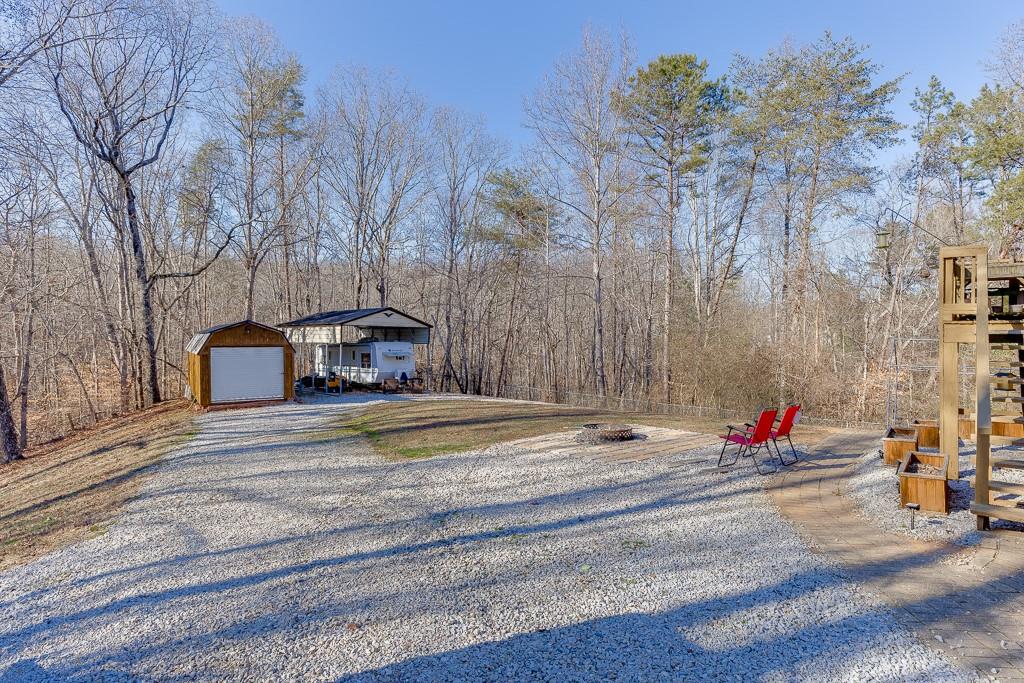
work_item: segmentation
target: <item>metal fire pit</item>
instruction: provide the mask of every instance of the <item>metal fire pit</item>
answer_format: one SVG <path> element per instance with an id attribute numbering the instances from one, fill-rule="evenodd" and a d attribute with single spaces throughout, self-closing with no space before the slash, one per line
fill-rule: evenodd
<path id="1" fill-rule="evenodd" d="M 591 423 L 589 424 L 584 424 L 577 436 L 577 440 L 586 443 L 596 443 L 614 441 L 624 441 L 633 439 L 633 429 L 627 425 L 606 423 Z"/>

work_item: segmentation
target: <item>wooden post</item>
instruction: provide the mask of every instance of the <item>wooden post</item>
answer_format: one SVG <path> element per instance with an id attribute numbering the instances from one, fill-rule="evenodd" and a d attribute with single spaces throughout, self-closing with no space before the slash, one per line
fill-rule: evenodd
<path id="1" fill-rule="evenodd" d="M 953 327 L 953 311 L 958 301 L 958 290 L 956 286 L 956 253 L 949 249 L 940 249 L 939 304 L 939 366 L 940 408 L 939 412 L 940 452 L 947 457 L 947 478 L 959 479 L 958 457 L 959 451 L 959 347 L 960 339 Z"/>
<path id="2" fill-rule="evenodd" d="M 947 457 L 947 477 L 954 479 L 959 478 L 958 458 L 959 450 L 959 433 L 958 342 L 945 340 L 945 324 L 940 322 L 940 361 L 939 372 L 940 394 L 940 452 Z"/>
<path id="3" fill-rule="evenodd" d="M 974 295 L 976 306 L 976 410 L 976 502 L 985 505 L 990 505 L 989 485 L 990 469 L 991 407 L 991 382 L 989 358 L 990 352 L 990 342 L 988 330 L 989 303 L 988 296 L 988 278 L 987 249 L 979 248 L 975 261 L 976 266 Z M 989 520 L 987 516 L 979 515 L 977 521 L 978 529 L 985 529 L 989 528 Z"/>

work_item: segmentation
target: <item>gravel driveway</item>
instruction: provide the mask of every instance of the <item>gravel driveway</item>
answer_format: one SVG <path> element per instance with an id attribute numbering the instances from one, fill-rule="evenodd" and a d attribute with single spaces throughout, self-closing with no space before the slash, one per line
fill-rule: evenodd
<path id="1" fill-rule="evenodd" d="M 967 678 L 897 625 L 892 617 L 821 562 L 777 516 L 750 466 L 723 475 L 691 453 L 628 465 L 606 465 L 496 447 L 487 451 L 397 463 L 381 460 L 361 440 L 310 435 L 347 407 L 339 403 L 210 413 L 199 418 L 200 436 L 170 457 L 109 533 L 0 575 L 0 680 L 62 679 L 451 681 L 702 680 L 959 680 Z"/>

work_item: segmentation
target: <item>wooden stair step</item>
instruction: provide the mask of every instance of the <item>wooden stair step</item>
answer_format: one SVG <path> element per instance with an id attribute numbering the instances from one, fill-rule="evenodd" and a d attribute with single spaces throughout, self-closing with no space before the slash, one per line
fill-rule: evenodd
<path id="1" fill-rule="evenodd" d="M 1019 350 L 1024 349 L 1024 343 L 990 342 L 990 348 L 993 350 Z"/>
<path id="2" fill-rule="evenodd" d="M 1024 496 L 1024 483 L 1002 481 L 992 478 L 989 482 L 989 487 L 990 491 L 1015 494 Z M 968 480 L 972 486 L 976 486 L 976 478 L 972 476 Z"/>
<path id="3" fill-rule="evenodd" d="M 1009 493 L 1019 495 L 1024 495 L 1024 483 L 1009 482 L 998 480 L 990 480 L 989 485 L 989 490 L 1005 493 Z"/>
<path id="4" fill-rule="evenodd" d="M 1024 469 L 1024 460 L 1019 459 L 1001 458 L 992 458 L 989 465 L 993 468 Z"/>
<path id="5" fill-rule="evenodd" d="M 970 511 L 977 515 L 997 518 L 1011 521 L 1024 522 L 1024 509 L 990 504 L 972 503 L 970 506 Z"/>
<path id="6" fill-rule="evenodd" d="M 1024 367 L 1024 362 L 1020 361 L 1001 361 L 991 361 L 994 363 L 998 363 L 1000 366 L 989 368 L 993 371 L 1000 371 L 1013 372 L 1014 367 L 1018 369 Z"/>
<path id="7" fill-rule="evenodd" d="M 1018 396 L 993 396 L 991 400 L 995 402 L 1018 403 L 1024 403 L 1024 396 Z"/>
<path id="8" fill-rule="evenodd" d="M 1013 375 L 1003 375 L 993 374 L 990 378 L 993 383 L 999 383 L 1003 382 L 1017 385 L 1024 384 L 1024 378 Z"/>

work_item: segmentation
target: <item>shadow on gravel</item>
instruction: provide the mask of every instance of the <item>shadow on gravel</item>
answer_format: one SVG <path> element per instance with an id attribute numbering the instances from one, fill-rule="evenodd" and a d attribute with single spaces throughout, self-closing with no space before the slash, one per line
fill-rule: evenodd
<path id="1" fill-rule="evenodd" d="M 0 658 L 10 661 L 47 641 L 90 628 L 102 629 L 130 615 L 140 630 L 131 647 L 120 644 L 75 659 L 54 657 L 45 669 L 28 657 L 0 671 L 0 680 L 132 679 L 146 662 L 216 651 L 230 643 L 274 634 L 296 639 L 313 626 L 342 638 L 359 636 L 345 631 L 345 621 L 368 605 L 414 603 L 416 585 L 375 587 L 343 599 L 316 592 L 300 613 L 295 607 L 302 581 L 334 573 L 337 582 L 373 566 L 375 572 L 411 564 L 428 572 L 433 557 L 460 549 L 487 551 L 490 543 L 560 534 L 575 536 L 604 534 L 618 523 L 623 530 L 651 515 L 699 515 L 742 504 L 744 497 L 762 490 L 763 482 L 751 468 L 726 472 L 697 488 L 685 468 L 634 479 L 485 504 L 435 506 L 418 514 L 397 514 L 395 519 L 360 521 L 306 534 L 283 533 L 275 538 L 212 551 L 193 552 L 116 569 L 83 566 L 82 574 L 19 596 L 19 600 L 32 600 L 86 586 L 92 591 L 33 621 L 0 627 Z M 342 679 L 352 681 L 517 680 L 604 680 L 611 671 L 620 679 L 649 680 L 667 671 L 673 679 L 799 677 L 804 666 L 812 676 L 818 658 L 851 656 L 885 638 L 893 630 L 893 618 L 884 607 L 841 617 L 825 612 L 802 615 L 809 626 L 783 634 L 766 616 L 779 609 L 797 609 L 818 591 L 849 583 L 848 575 L 819 565 L 770 579 L 766 586 L 701 600 L 679 595 L 677 608 L 655 613 L 627 613 L 513 636 L 431 654 L 392 653 L 394 663 Z M 229 605 L 233 596 L 260 590 L 260 613 L 225 614 L 219 626 L 198 627 L 170 636 L 148 637 L 143 617 L 201 600 L 213 605 Z M 999 609 L 998 592 L 983 588 L 956 590 L 923 602 L 936 623 L 955 618 L 965 602 L 978 611 Z M 557 518 L 429 538 L 430 532 L 447 517 L 502 519 L 529 511 L 534 505 L 556 510 Z M 942 546 L 929 553 L 908 556 L 897 562 L 865 563 L 852 570 L 858 578 L 894 575 L 916 566 L 938 563 L 957 549 Z M 198 490 L 249 497 L 259 504 L 275 505 L 272 478 L 258 496 L 249 488 L 232 489 L 223 482 L 197 482 Z M 750 614 L 749 632 L 726 641 L 717 622 L 739 612 Z M 486 577 L 487 584 L 512 589 L 522 577 L 513 567 Z M 351 549 L 349 534 L 367 531 L 386 542 L 382 546 Z M 155 575 L 186 579 L 185 583 L 151 591 L 135 590 Z M 700 570 L 687 565 L 685 557 L 664 556 L 655 569 L 666 572 Z M 481 584 L 454 581 L 442 587 L 471 601 Z M 285 549 L 289 564 L 268 568 L 263 558 Z M 266 445 L 231 449 L 231 458 L 265 453 Z M 564 557 L 556 556 L 539 572 L 565 573 Z M 432 474 L 444 460 L 402 464 Z M 652 487 L 638 503 L 620 504 L 637 488 Z M 701 537 L 691 543 L 714 546 L 722 537 Z M 604 503 L 604 508 L 580 514 L 583 503 Z M 999 577 L 1002 581 L 1024 581 L 1024 572 Z M 288 482 L 291 469 L 282 463 L 281 482 Z M 737 564 L 749 561 L 734 549 Z M 425 612 L 437 608 L 424 603 L 417 608 Z M 323 555 L 309 559 L 312 547 Z M 195 458 L 213 457 L 204 449 Z M 216 514 L 201 508 L 191 514 Z"/>
<path id="2" fill-rule="evenodd" d="M 695 681 L 716 680 L 844 680 L 842 662 L 873 646 L 885 647 L 892 619 L 884 613 L 870 612 L 839 620 L 831 620 L 782 636 L 750 639 L 740 644 L 718 648 L 700 646 L 687 634 L 715 628 L 707 623 L 721 614 L 721 608 L 734 609 L 734 604 L 718 605 L 701 602 L 685 609 L 653 614 L 625 614 L 522 635 L 431 655 L 418 656 L 380 668 L 344 676 L 337 680 L 353 683 L 367 681 L 529 681 L 676 680 Z M 925 671 L 917 671 L 915 680 L 945 680 L 947 667 L 938 656 Z M 820 657 L 837 660 L 837 670 L 825 671 L 814 667 Z M 791 599 L 783 585 L 768 592 L 771 601 Z M 757 603 L 769 596 L 754 594 L 736 597 L 736 604 Z M 902 680 L 897 671 L 879 670 L 877 680 Z"/>
<path id="3" fill-rule="evenodd" d="M 398 529 L 418 524 L 432 523 L 441 516 L 497 516 L 529 506 L 563 506 L 570 514 L 560 519 L 533 524 L 510 525 L 496 530 L 447 537 L 431 541 L 387 547 L 372 551 L 347 554 L 265 572 L 259 572 L 223 581 L 197 584 L 187 587 L 136 596 L 124 601 L 126 605 L 154 605 L 186 595 L 196 595 L 258 584 L 288 575 L 304 573 L 326 567 L 338 567 L 370 560 L 389 559 L 474 543 L 548 533 L 596 524 L 679 506 L 697 505 L 744 496 L 760 491 L 760 484 L 753 480 L 749 486 L 729 491 L 711 487 L 697 491 L 671 485 L 679 474 L 665 473 L 653 477 L 492 504 L 459 506 L 422 515 L 402 517 L 392 520 L 366 522 L 303 535 L 292 535 L 220 550 L 198 552 L 69 579 L 57 586 L 40 589 L 26 595 L 23 599 L 38 599 L 49 593 L 78 587 L 112 577 L 136 574 L 143 575 L 155 569 L 177 569 L 199 561 L 231 561 L 232 557 L 259 553 L 280 546 L 300 546 L 306 542 L 327 543 L 357 531 L 372 530 L 382 537 L 390 536 Z M 570 513 L 572 507 L 595 499 L 599 500 L 653 485 L 662 484 L 665 488 L 676 492 L 654 498 L 640 504 L 603 510 L 597 513 L 578 515 Z M 51 619 L 46 626 L 55 627 L 90 618 L 104 612 L 118 609 L 120 601 L 112 601 L 103 606 Z M 261 499 L 249 489 L 233 491 L 236 496 L 256 501 Z M 25 630 L 8 632 L 9 638 L 31 635 Z M 408 463 L 402 466 L 429 466 L 437 460 Z M 222 491 L 221 487 L 207 486 L 202 491 Z M 0 652 L 7 650 L 10 643 L 0 643 Z M 7 600 L 0 600 L 0 608 L 10 604 Z M 148 495 L 160 496 L 159 490 Z"/>
<path id="4" fill-rule="evenodd" d="M 526 633 L 443 652 L 411 657 L 380 668 L 340 677 L 340 681 L 416 681 L 605 680 L 612 671 L 619 680 L 653 680 L 668 672 L 674 680 L 705 680 L 712 678 L 744 680 L 780 677 L 785 680 L 822 677 L 824 672 L 841 678 L 842 670 L 826 672 L 813 668 L 821 657 L 842 661 L 873 646 L 884 646 L 894 618 L 884 609 L 872 610 L 837 619 L 823 615 L 819 621 L 794 632 L 774 635 L 771 622 L 754 626 L 754 637 L 739 636 L 738 642 L 703 647 L 699 642 L 715 638 L 716 621 L 736 612 L 789 603 L 845 580 L 829 568 L 817 568 L 751 592 L 694 602 L 673 610 L 654 613 L 629 613 Z M 100 652 L 86 663 L 69 664 L 45 669 L 27 658 L 0 672 L 0 682 L 30 680 L 78 680 L 102 674 L 104 680 L 128 680 L 135 677 L 117 669 L 174 652 L 193 652 L 215 648 L 233 640 L 258 637 L 269 632 L 286 631 L 296 626 L 293 611 L 286 609 L 243 620 L 214 631 L 190 633 L 173 641 Z M 981 610 L 998 608 L 990 588 L 979 587 L 973 590 L 953 591 L 919 603 L 933 614 L 935 624 L 956 617 L 965 602 Z M 903 570 L 908 565 L 940 561 L 946 552 L 939 551 L 895 565 L 857 567 L 861 576 Z M 328 604 L 304 617 L 306 624 L 336 621 L 352 613 L 350 605 Z M 920 680 L 940 679 L 945 666 L 937 655 L 931 670 L 920 674 Z M 878 670 L 879 680 L 899 680 L 897 673 Z M 1024 573 L 1017 573 L 1002 580 L 1023 580 Z M 337 636 L 346 636 L 340 623 Z"/>

